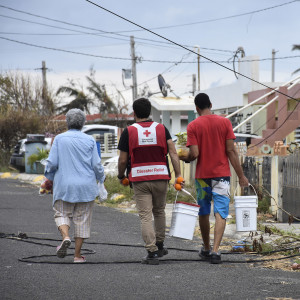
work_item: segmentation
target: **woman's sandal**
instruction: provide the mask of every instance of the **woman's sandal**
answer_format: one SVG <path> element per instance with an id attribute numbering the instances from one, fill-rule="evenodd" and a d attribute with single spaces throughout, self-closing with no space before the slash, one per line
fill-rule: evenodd
<path id="1" fill-rule="evenodd" d="M 60 258 L 64 258 L 67 254 L 67 250 L 70 246 L 71 244 L 71 240 L 68 238 L 67 238 L 62 241 L 62 242 L 58 247 L 57 245 L 56 252 L 57 256 Z"/>
<path id="2" fill-rule="evenodd" d="M 74 263 L 85 263 L 86 261 L 85 257 L 83 256 L 82 256 L 79 258 L 75 257 L 74 259 Z"/>

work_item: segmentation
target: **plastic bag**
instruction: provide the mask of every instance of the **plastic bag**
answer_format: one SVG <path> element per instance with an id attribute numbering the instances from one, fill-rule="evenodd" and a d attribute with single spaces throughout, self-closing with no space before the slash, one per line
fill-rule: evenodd
<path id="1" fill-rule="evenodd" d="M 40 186 L 39 193 L 40 195 L 51 194 L 53 193 L 53 182 L 45 177 L 44 178 Z"/>
<path id="2" fill-rule="evenodd" d="M 99 196 L 100 203 L 101 202 L 107 200 L 108 193 L 104 185 L 104 183 L 102 183 L 98 182 Z"/>

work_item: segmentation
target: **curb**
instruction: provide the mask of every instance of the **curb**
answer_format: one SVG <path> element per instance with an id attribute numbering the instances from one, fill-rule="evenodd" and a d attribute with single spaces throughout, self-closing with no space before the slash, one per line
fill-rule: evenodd
<path id="1" fill-rule="evenodd" d="M 12 179 L 16 179 L 29 182 L 35 184 L 40 184 L 44 177 L 44 175 L 38 174 L 31 174 L 21 173 L 17 173 L 3 172 L 5 173 L 0 173 L 0 178 L 7 179 L 7 178 Z"/>

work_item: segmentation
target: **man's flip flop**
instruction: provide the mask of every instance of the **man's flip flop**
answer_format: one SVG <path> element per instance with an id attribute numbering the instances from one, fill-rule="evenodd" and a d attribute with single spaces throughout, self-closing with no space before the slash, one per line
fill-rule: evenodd
<path id="1" fill-rule="evenodd" d="M 62 243 L 57 247 L 56 251 L 57 257 L 62 258 L 64 258 L 67 254 L 67 250 L 70 246 L 71 244 L 71 240 L 69 239 L 64 239 Z"/>

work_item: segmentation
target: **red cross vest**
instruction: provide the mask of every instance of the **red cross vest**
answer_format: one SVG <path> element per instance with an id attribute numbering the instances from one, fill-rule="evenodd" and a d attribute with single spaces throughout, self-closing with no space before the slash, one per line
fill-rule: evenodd
<path id="1" fill-rule="evenodd" d="M 131 170 L 129 175 L 129 179 L 131 182 L 155 180 L 170 180 L 169 171 L 167 163 L 167 157 L 168 149 L 166 140 L 165 127 L 159 123 L 149 121 L 151 122 L 144 122 L 136 123 L 128 127 L 129 143 L 129 153 L 131 161 Z"/>

